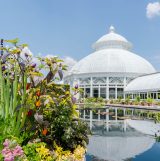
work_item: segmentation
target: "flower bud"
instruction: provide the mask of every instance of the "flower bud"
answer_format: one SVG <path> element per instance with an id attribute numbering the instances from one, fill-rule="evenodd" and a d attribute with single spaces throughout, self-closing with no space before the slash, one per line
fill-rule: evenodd
<path id="1" fill-rule="evenodd" d="M 36 63 L 34 63 L 30 65 L 32 66 L 30 67 L 35 68 L 36 67 Z"/>
<path id="2" fill-rule="evenodd" d="M 76 84 L 75 87 L 75 89 L 78 89 L 78 84 Z"/>

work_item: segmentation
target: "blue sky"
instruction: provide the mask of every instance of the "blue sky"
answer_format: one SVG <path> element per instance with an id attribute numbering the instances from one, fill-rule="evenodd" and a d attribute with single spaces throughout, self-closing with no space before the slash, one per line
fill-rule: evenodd
<path id="1" fill-rule="evenodd" d="M 107 32 L 110 25 L 114 25 L 117 32 L 127 38 L 131 42 L 133 43 L 134 47 L 133 51 L 149 60 L 159 71 L 160 69 L 160 9 L 155 7 L 151 7 L 150 15 L 147 18 L 146 12 L 147 4 L 158 1 L 146 0 L 0 0 L 0 14 L 1 12 L 0 20 L 0 37 L 6 39 L 10 39 L 18 37 L 22 43 L 28 43 L 31 50 L 36 56 L 39 52 L 43 55 L 51 54 L 60 56 L 61 57 L 68 56 L 78 60 L 91 53 L 92 52 L 91 45 L 98 39 Z"/>

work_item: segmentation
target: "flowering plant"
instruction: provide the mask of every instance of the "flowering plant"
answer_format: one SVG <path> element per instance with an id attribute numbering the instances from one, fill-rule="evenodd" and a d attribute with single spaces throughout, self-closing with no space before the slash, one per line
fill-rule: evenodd
<path id="1" fill-rule="evenodd" d="M 22 147 L 17 144 L 16 140 L 10 140 L 6 139 L 3 144 L 4 146 L 4 147 L 2 151 L 2 156 L 4 157 L 4 161 L 11 161 L 20 160 L 24 160 L 26 158 L 24 154 L 24 152 L 22 148 Z"/>
<path id="2" fill-rule="evenodd" d="M 35 161 L 44 160 L 49 160 L 55 157 L 49 153 L 55 151 L 56 148 L 54 142 L 65 151 L 69 151 L 71 155 L 79 145 L 83 148 L 85 148 L 88 142 L 89 127 L 78 118 L 78 114 L 76 110 L 75 99 L 70 93 L 70 88 L 66 85 L 57 84 L 58 81 L 62 80 L 63 76 L 63 71 L 66 67 L 63 63 L 63 61 L 56 57 L 40 57 L 34 58 L 31 53 L 27 50 L 26 44 L 18 45 L 18 40 L 7 40 L 4 42 L 12 43 L 12 47 L 4 47 L 0 49 L 4 51 L 0 59 L 0 131 L 0 144 L 7 138 L 11 141 L 6 140 L 4 144 L 5 148 L 1 151 L 4 158 L 10 157 L 11 161 L 19 158 L 19 159 L 23 158 L 25 153 L 27 158 L 31 157 L 31 159 L 35 156 Z M 37 147 L 33 140 L 39 139 L 40 144 L 46 144 Z M 20 146 L 12 140 L 13 137 L 19 138 Z M 75 92 L 78 91 L 78 87 L 75 87 Z M 21 147 L 21 145 L 24 149 L 24 153 Z M 33 142 L 32 146 L 29 145 Z M 0 145 L 1 150 L 1 144 Z"/>

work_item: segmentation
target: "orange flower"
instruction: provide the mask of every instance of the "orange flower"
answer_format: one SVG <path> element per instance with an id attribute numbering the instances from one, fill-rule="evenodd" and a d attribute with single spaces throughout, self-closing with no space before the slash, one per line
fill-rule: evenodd
<path id="1" fill-rule="evenodd" d="M 36 93 L 37 96 L 39 97 L 41 94 L 39 89 Z"/>
<path id="2" fill-rule="evenodd" d="M 41 103 L 39 99 L 36 103 L 36 107 L 38 107 L 42 104 Z"/>
<path id="3" fill-rule="evenodd" d="M 42 132 L 42 133 L 45 137 L 48 131 L 47 129 L 43 129 Z"/>
<path id="4" fill-rule="evenodd" d="M 30 87 L 32 85 L 29 83 L 27 83 L 26 88 L 27 91 Z"/>

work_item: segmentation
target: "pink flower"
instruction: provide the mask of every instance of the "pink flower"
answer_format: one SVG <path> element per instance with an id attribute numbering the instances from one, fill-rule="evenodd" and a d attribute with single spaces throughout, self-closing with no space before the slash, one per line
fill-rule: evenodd
<path id="1" fill-rule="evenodd" d="M 15 145 L 13 140 L 12 144 L 14 145 L 11 147 L 10 148 L 11 143 L 7 138 L 4 143 L 3 142 L 4 148 L 1 153 L 2 153 L 3 157 L 4 157 L 4 161 L 14 161 L 15 157 L 21 157 L 22 156 L 23 157 L 24 156 L 24 152 L 21 146 L 17 145 L 17 142 Z"/>
<path id="2" fill-rule="evenodd" d="M 13 150 L 13 156 L 22 156 L 24 153 L 22 149 L 22 146 L 21 148 L 18 144 Z"/>
<path id="3" fill-rule="evenodd" d="M 12 155 L 12 151 L 7 147 L 2 150 L 2 155 L 5 157 L 11 155 Z"/>
<path id="4" fill-rule="evenodd" d="M 4 147 L 8 147 L 10 145 L 10 141 L 7 139 L 6 138 L 4 144 L 3 142 Z"/>
<path id="5" fill-rule="evenodd" d="M 5 157 L 4 161 L 14 161 L 14 156 L 7 156 L 9 157 Z"/>

